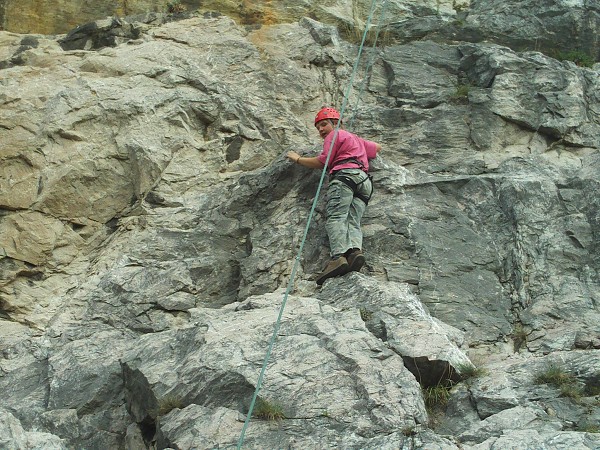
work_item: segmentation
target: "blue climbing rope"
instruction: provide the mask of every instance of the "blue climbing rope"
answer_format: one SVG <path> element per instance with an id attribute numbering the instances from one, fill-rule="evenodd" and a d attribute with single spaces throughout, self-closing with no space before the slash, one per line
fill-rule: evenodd
<path id="1" fill-rule="evenodd" d="M 365 75 L 362 82 L 357 96 L 356 103 L 354 109 L 355 111 L 348 124 L 348 129 L 353 129 L 353 125 L 356 118 L 358 114 L 358 107 L 368 79 L 370 75 L 369 71 L 373 65 L 375 58 L 377 54 L 376 50 L 376 46 L 379 36 L 381 29 L 381 24 L 383 23 L 383 19 L 385 15 L 385 11 L 389 0 L 384 0 L 382 6 L 378 20 L 378 25 L 376 29 L 375 37 L 373 42 L 371 56 L 366 66 L 365 71 Z"/>
<path id="2" fill-rule="evenodd" d="M 376 0 L 372 0 L 371 9 L 368 17 L 356 60 L 353 69 L 343 100 L 342 106 L 340 110 L 340 118 L 335 128 L 333 137 L 321 175 L 319 183 L 312 205 L 302 239 L 301 244 L 292 269 L 290 278 L 284 296 L 265 358 L 257 382 L 256 386 L 247 415 L 238 441 L 237 450 L 240 450 L 243 442 L 262 383 L 266 369 L 281 323 L 282 318 L 289 294 L 293 286 L 294 279 L 303 249 L 305 243 L 308 235 L 308 231 L 316 208 L 319 196 L 325 177 L 333 146 L 336 140 L 345 111 L 346 105 L 356 72 L 370 23 L 374 12 Z"/>

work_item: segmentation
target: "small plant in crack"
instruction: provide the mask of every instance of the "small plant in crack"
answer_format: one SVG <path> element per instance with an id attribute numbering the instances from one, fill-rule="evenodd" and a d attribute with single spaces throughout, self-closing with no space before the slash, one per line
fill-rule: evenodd
<path id="1" fill-rule="evenodd" d="M 417 433 L 416 428 L 413 426 L 404 426 L 406 427 L 402 428 L 402 434 L 407 437 L 415 436 Z"/>
<path id="2" fill-rule="evenodd" d="M 437 410 L 442 409 L 446 407 L 450 398 L 450 393 L 451 385 L 447 383 L 446 383 L 428 387 L 422 389 L 425 403 L 426 407 L 430 410 Z"/>
<path id="3" fill-rule="evenodd" d="M 274 402 L 258 397 L 256 403 L 254 410 L 254 416 L 257 418 L 269 421 L 281 420 L 286 418 L 283 411 L 282 407 L 278 404 Z"/>
<path id="4" fill-rule="evenodd" d="M 445 414 L 449 402 L 451 397 L 451 390 L 459 380 L 456 369 L 449 365 L 439 377 L 435 384 L 430 382 L 426 384 L 421 381 L 421 388 L 424 404 L 429 417 L 429 427 L 434 428 Z"/>
<path id="5" fill-rule="evenodd" d="M 579 385 L 576 377 L 564 368 L 553 363 L 546 366 L 546 368 L 537 374 L 534 379 L 534 384 L 546 384 L 559 389 L 561 397 L 566 397 L 578 400 L 584 393 L 583 388 Z"/>
<path id="6" fill-rule="evenodd" d="M 570 51 L 558 51 L 552 53 L 551 56 L 561 61 L 567 60 L 568 61 L 574 62 L 577 66 L 590 68 L 594 66 L 597 61 L 585 51 L 581 50 L 572 50 Z"/>
<path id="7" fill-rule="evenodd" d="M 186 11 L 186 6 L 182 4 L 180 0 L 173 0 L 175 1 L 168 2 L 166 6 L 166 12 L 170 14 L 174 14 L 181 13 Z"/>
<path id="8" fill-rule="evenodd" d="M 472 364 L 460 364 L 456 366 L 456 371 L 460 374 L 461 380 L 471 380 L 487 375 L 488 372 L 484 369 L 476 366 Z"/>
<path id="9" fill-rule="evenodd" d="M 390 45 L 392 40 L 388 30 L 384 29 L 379 30 L 375 27 L 372 27 L 365 33 L 364 27 L 358 26 L 348 23 L 341 23 L 338 27 L 340 35 L 349 42 L 357 45 L 364 41 L 363 45 L 367 47 L 373 47 L 373 45 L 382 48 Z"/>
<path id="10" fill-rule="evenodd" d="M 174 409 L 181 409 L 184 405 L 182 399 L 176 396 L 172 395 L 168 395 L 163 398 L 159 401 L 158 408 L 158 415 L 165 415 Z"/>
<path id="11" fill-rule="evenodd" d="M 579 400 L 583 395 L 583 389 L 576 384 L 572 384 L 568 383 L 570 384 L 565 384 L 560 386 L 560 397 L 566 397 L 571 398 L 575 400 Z"/>
<path id="12" fill-rule="evenodd" d="M 517 323 L 514 328 L 511 336 L 513 340 L 513 348 L 515 352 L 519 352 L 521 348 L 523 348 L 527 343 L 527 337 L 528 335 L 522 324 Z"/>
<path id="13" fill-rule="evenodd" d="M 535 376 L 534 381 L 537 384 L 548 384 L 557 387 L 559 387 L 565 384 L 571 383 L 574 381 L 574 377 L 563 368 L 558 366 L 554 364 L 549 364 L 544 370 L 540 372 Z"/>
<path id="14" fill-rule="evenodd" d="M 456 103 L 467 103 L 468 101 L 468 97 L 471 86 L 467 84 L 460 84 L 456 87 L 456 91 L 452 94 L 451 93 L 450 99 Z"/>
<path id="15" fill-rule="evenodd" d="M 586 423 L 582 423 L 584 424 L 579 425 L 576 430 L 580 432 L 595 433 L 600 433 L 600 426 L 596 424 Z"/>
<path id="16" fill-rule="evenodd" d="M 360 313 L 361 319 L 365 322 L 369 321 L 373 316 L 373 312 L 363 307 L 364 308 L 360 308 Z"/>

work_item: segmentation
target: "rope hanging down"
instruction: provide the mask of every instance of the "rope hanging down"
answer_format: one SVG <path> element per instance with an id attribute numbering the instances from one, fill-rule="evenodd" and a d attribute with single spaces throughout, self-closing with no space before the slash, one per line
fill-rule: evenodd
<path id="1" fill-rule="evenodd" d="M 365 69 L 365 74 L 360 87 L 356 101 L 355 111 L 348 124 L 348 129 L 353 129 L 353 125 L 356 118 L 358 114 L 358 107 L 368 79 L 370 75 L 369 71 L 373 65 L 377 53 L 376 50 L 376 46 L 383 21 L 388 0 L 384 0 L 382 6 L 378 20 L 378 25 L 376 29 L 375 37 L 373 42 L 371 56 L 369 60 Z M 363 39 L 364 42 L 364 36 Z"/>
<path id="2" fill-rule="evenodd" d="M 370 23 L 374 12 L 376 0 L 372 0 L 370 12 L 368 17 L 356 60 L 353 69 L 343 100 L 342 106 L 340 110 L 340 118 L 335 128 L 333 137 L 321 175 L 319 183 L 312 205 L 304 232 L 299 250 L 295 259 L 290 278 L 284 296 L 265 358 L 257 382 L 256 386 L 246 418 L 238 441 L 237 450 L 240 450 L 243 442 L 262 383 L 266 369 L 281 323 L 282 318 L 289 294 L 293 286 L 294 279 L 309 229 L 317 204 L 319 196 L 325 177 L 331 154 L 345 111 L 346 105 L 356 72 Z"/>

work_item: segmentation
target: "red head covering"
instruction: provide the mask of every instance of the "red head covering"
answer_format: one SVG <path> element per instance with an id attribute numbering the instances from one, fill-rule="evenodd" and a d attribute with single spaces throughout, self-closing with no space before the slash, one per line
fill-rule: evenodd
<path id="1" fill-rule="evenodd" d="M 327 107 L 320 109 L 315 118 L 314 123 L 315 125 L 319 122 L 323 120 L 330 119 L 338 119 L 339 121 L 340 116 L 339 112 L 333 108 Z"/>

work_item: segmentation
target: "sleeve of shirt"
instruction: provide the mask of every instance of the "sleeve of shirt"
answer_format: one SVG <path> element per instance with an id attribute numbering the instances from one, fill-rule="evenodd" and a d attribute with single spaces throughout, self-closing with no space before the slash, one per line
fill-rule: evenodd
<path id="1" fill-rule="evenodd" d="M 377 145 L 374 141 L 363 140 L 363 142 L 367 155 L 368 160 L 373 159 L 377 156 Z"/>

